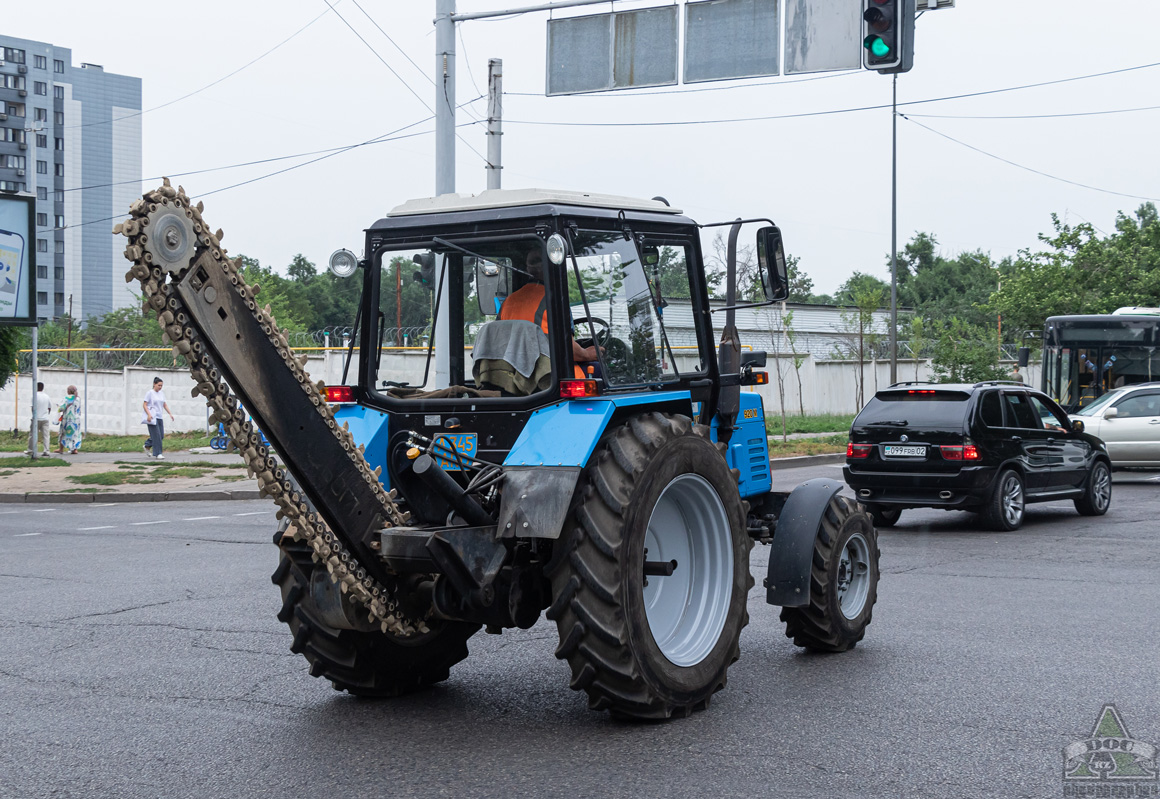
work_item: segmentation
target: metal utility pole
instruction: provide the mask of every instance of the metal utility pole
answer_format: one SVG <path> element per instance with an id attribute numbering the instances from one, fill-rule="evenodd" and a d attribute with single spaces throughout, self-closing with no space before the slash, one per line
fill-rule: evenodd
<path id="1" fill-rule="evenodd" d="M 455 106 L 456 102 L 455 79 L 455 0 L 436 0 L 435 30 L 436 34 L 435 97 L 436 125 L 436 195 L 455 193 Z M 437 344 L 435 352 L 436 386 L 443 387 L 450 385 L 450 365 L 449 280 L 440 280 L 441 290 L 436 301 L 440 310 L 434 336 Z"/>
<path id="2" fill-rule="evenodd" d="M 490 59 L 488 63 L 488 92 L 487 149 L 486 184 L 488 190 L 501 188 L 502 153 L 502 59 Z"/>
<path id="3" fill-rule="evenodd" d="M 890 308 L 891 318 L 889 334 L 890 356 L 890 384 L 897 383 L 897 233 L 897 72 L 893 76 L 892 119 L 892 219 L 891 242 L 891 291 Z"/>

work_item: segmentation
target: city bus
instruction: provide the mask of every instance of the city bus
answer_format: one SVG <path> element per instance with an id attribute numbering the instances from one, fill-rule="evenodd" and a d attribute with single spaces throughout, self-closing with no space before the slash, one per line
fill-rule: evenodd
<path id="1" fill-rule="evenodd" d="M 1122 308 L 1111 314 L 1055 316 L 1046 319 L 1043 338 L 1042 390 L 1055 399 L 1069 412 L 1075 412 L 1111 389 L 1126 385 L 1160 380 L 1160 309 L 1131 307 Z"/>

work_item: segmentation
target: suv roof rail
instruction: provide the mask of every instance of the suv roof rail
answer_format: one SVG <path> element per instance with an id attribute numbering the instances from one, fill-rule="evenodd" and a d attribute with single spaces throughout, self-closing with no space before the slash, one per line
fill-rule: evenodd
<path id="1" fill-rule="evenodd" d="M 1022 381 L 1006 380 L 991 380 L 974 383 L 974 387 L 978 387 L 992 385 L 1013 385 L 1028 388 L 1032 388 Z"/>
<path id="2" fill-rule="evenodd" d="M 890 388 L 913 385 L 938 385 L 930 381 L 919 381 L 904 381 L 892 383 L 887 387 Z"/>

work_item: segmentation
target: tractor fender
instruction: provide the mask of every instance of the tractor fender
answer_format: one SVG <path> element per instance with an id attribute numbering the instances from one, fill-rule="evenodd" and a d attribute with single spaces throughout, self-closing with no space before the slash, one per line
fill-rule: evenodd
<path id="1" fill-rule="evenodd" d="M 799 485 L 790 494 L 778 518 L 774 532 L 766 581 L 766 599 L 769 604 L 785 607 L 798 607 L 808 604 L 814 544 L 826 510 L 831 500 L 844 486 L 843 482 L 827 478 L 815 478 Z"/>

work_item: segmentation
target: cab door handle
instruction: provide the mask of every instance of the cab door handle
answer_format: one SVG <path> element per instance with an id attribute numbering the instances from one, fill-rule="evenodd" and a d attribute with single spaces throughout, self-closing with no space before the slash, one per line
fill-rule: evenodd
<path id="1" fill-rule="evenodd" d="M 1017 435 L 1012 435 L 1010 438 L 1011 441 L 1022 441 L 1021 437 Z"/>

